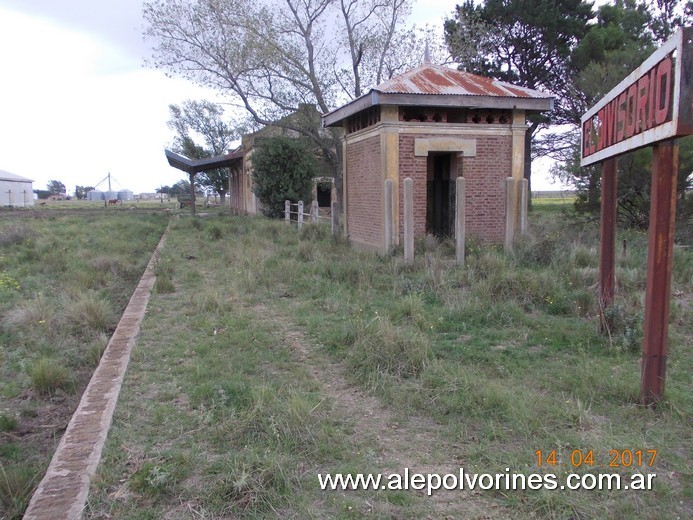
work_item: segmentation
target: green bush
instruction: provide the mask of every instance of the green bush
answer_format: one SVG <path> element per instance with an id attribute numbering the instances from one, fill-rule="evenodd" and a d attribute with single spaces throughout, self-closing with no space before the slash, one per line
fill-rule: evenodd
<path id="1" fill-rule="evenodd" d="M 265 215 L 272 218 L 283 217 L 285 201 L 290 199 L 293 203 L 301 200 L 308 204 L 312 199 L 313 180 L 318 171 L 317 161 L 314 153 L 303 139 L 283 137 L 266 138 L 252 155 L 253 171 L 253 191 L 262 204 L 262 210 Z"/>

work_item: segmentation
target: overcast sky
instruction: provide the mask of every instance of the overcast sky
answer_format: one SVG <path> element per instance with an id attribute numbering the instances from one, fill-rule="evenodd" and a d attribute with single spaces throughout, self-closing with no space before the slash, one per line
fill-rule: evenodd
<path id="1" fill-rule="evenodd" d="M 33 179 L 35 189 L 43 189 L 51 178 L 62 181 L 71 193 L 77 185 L 96 185 L 110 172 L 115 180 L 114 189 L 131 189 L 136 193 L 153 191 L 161 185 L 172 184 L 183 177 L 183 173 L 169 166 L 162 151 L 170 145 L 173 135 L 166 125 L 169 118 L 168 105 L 190 99 L 209 99 L 212 94 L 182 79 L 168 78 L 161 72 L 143 66 L 143 60 L 150 54 L 143 40 L 142 0 L 0 0 L 0 169 Z M 412 16 L 418 25 L 440 26 L 455 6 L 455 0 L 418 0 Z M 552 189 L 546 184 L 533 180 L 534 189 Z"/>

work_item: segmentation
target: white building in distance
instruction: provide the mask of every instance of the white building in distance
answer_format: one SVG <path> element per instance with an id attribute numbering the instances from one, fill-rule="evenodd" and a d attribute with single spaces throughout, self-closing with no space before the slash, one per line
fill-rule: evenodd
<path id="1" fill-rule="evenodd" d="M 0 207 L 26 207 L 34 205 L 33 180 L 22 177 L 12 173 L 0 169 Z"/>

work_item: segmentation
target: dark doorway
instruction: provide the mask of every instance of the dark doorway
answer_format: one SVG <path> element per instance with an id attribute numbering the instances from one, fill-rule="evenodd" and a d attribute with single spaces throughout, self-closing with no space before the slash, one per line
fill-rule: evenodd
<path id="1" fill-rule="evenodd" d="M 430 154 L 428 160 L 427 191 L 427 234 L 431 234 L 439 238 L 451 236 L 454 231 L 454 210 L 455 204 L 454 197 L 455 193 L 451 171 L 453 166 L 452 153 Z"/>
<path id="2" fill-rule="evenodd" d="M 317 186 L 317 196 L 318 206 L 322 208 L 327 207 L 327 208 L 331 207 L 331 186 L 318 183 Z"/>

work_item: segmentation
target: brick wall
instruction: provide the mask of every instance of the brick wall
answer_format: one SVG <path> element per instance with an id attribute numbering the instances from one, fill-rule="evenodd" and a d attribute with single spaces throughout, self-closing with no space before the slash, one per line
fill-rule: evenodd
<path id="1" fill-rule="evenodd" d="M 466 180 L 466 230 L 467 236 L 474 236 L 486 242 L 502 243 L 504 238 L 505 218 L 505 179 L 512 175 L 512 138 L 508 136 L 488 136 L 477 139 L 477 157 L 467 157 L 462 160 L 461 172 Z"/>
<path id="2" fill-rule="evenodd" d="M 384 245 L 383 226 L 383 182 L 380 169 L 380 136 L 376 136 L 358 142 L 347 144 L 347 184 L 346 188 L 347 202 L 347 230 L 349 239 L 359 244 L 370 245 L 380 248 Z"/>
<path id="3" fill-rule="evenodd" d="M 504 234 L 504 208 L 505 196 L 504 179 L 511 175 L 512 153 L 512 138 L 508 136 L 477 136 L 476 141 L 476 156 L 463 158 L 458 164 L 458 173 L 466 177 L 466 236 L 475 236 L 486 242 L 502 242 Z M 400 134 L 399 142 L 400 180 L 399 194 L 400 212 L 400 239 L 403 240 L 403 180 L 410 176 L 414 182 L 414 230 L 416 238 L 425 236 L 426 228 L 426 202 L 427 157 L 414 157 L 414 139 L 436 136 Z"/>

